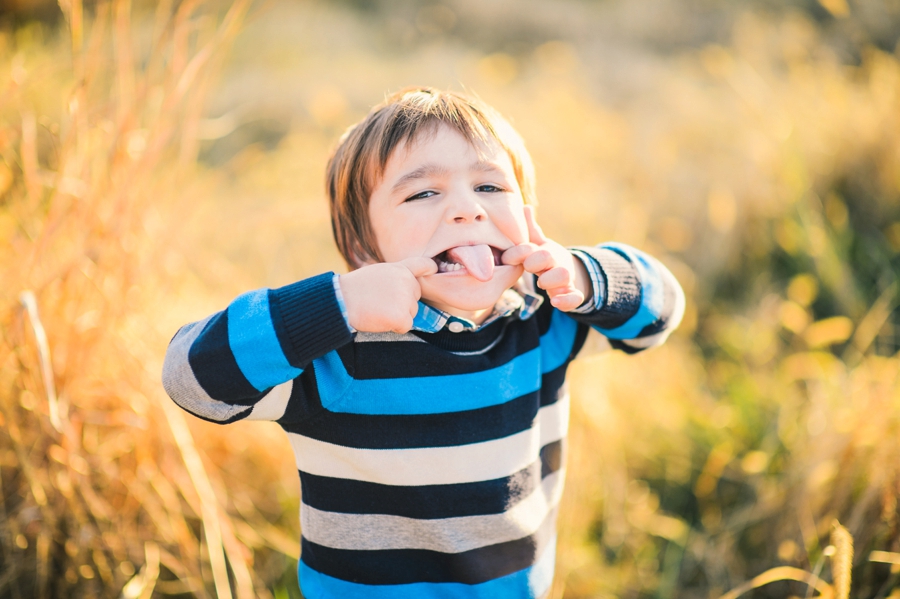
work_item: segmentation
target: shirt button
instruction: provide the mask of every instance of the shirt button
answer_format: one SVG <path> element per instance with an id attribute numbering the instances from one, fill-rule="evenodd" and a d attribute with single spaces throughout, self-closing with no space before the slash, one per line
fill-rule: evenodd
<path id="1" fill-rule="evenodd" d="M 454 322 L 449 323 L 448 327 L 450 331 L 454 333 L 458 333 L 463 331 L 465 327 L 464 327 L 463 323 L 456 321 L 452 321 Z"/>

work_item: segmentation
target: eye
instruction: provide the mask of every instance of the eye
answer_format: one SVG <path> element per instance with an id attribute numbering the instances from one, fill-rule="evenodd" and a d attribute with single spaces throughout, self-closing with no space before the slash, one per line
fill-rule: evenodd
<path id="1" fill-rule="evenodd" d="M 406 202 L 424 199 L 434 196 L 437 192 L 430 190 L 419 192 L 410 196 L 404 200 Z"/>
<path id="2" fill-rule="evenodd" d="M 504 191 L 504 189 L 492 184 L 483 184 L 475 187 L 475 191 L 478 192 L 495 193 Z"/>

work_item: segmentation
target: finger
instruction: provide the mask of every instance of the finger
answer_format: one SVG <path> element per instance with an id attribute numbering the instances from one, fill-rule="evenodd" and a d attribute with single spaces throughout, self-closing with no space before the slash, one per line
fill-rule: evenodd
<path id="1" fill-rule="evenodd" d="M 554 307 L 562 311 L 570 311 L 579 307 L 584 301 L 584 294 L 577 290 L 574 290 L 568 293 L 560 294 L 550 298 L 550 302 Z"/>
<path id="2" fill-rule="evenodd" d="M 505 265 L 519 265 L 536 250 L 537 246 L 531 243 L 524 243 L 512 247 L 505 250 L 501 256 L 501 262 Z"/>
<path id="3" fill-rule="evenodd" d="M 394 333 L 403 334 L 408 333 L 412 328 L 413 323 L 413 319 L 411 316 L 409 319 L 405 319 L 401 322 L 395 323 L 398 325 L 391 329 Z"/>
<path id="4" fill-rule="evenodd" d="M 540 274 L 557 265 L 551 253 L 547 250 L 539 249 L 534 252 L 525 259 L 523 266 L 526 271 L 536 274 Z"/>
<path id="5" fill-rule="evenodd" d="M 572 280 L 571 273 L 566 269 L 562 267 L 553 267 L 541 274 L 537 281 L 538 287 L 547 290 L 560 287 L 572 287 Z"/>
<path id="6" fill-rule="evenodd" d="M 398 263 L 403 265 L 416 277 L 432 275 L 438 272 L 438 267 L 435 261 L 428 257 L 416 256 L 402 260 Z"/>
<path id="7" fill-rule="evenodd" d="M 534 207 L 527 204 L 524 208 L 524 212 L 529 234 L 529 241 L 538 245 L 541 245 L 547 242 L 547 238 L 544 235 L 539 225 L 537 224 L 534 212 Z"/>

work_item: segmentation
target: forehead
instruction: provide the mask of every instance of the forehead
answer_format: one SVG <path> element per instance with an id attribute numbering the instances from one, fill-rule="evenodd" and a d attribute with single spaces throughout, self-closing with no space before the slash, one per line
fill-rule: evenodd
<path id="1" fill-rule="evenodd" d="M 437 164 L 463 161 L 474 170 L 486 170 L 511 167 L 511 159 L 500 142 L 492 137 L 485 139 L 471 138 L 449 125 L 440 123 L 425 130 L 421 130 L 409 138 L 400 141 L 389 155 L 380 170 L 382 176 L 403 167 L 414 167 L 414 163 L 428 162 Z"/>

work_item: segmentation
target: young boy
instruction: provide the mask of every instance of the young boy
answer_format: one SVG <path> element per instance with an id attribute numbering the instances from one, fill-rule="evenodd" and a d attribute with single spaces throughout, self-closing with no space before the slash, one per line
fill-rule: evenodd
<path id="1" fill-rule="evenodd" d="M 568 413 L 565 373 L 593 327 L 615 348 L 631 353 L 662 343 L 681 318 L 685 301 L 678 283 L 659 262 L 626 245 L 612 244 L 568 250 L 544 236 L 533 215 L 534 181 L 530 159 L 519 136 L 496 112 L 473 97 L 418 87 L 392 95 L 342 137 L 326 170 L 335 240 L 351 271 L 341 276 L 329 272 L 281 288 L 252 291 L 236 298 L 225 310 L 179 329 L 167 352 L 162 381 L 172 400 L 198 417 L 219 423 L 258 418 L 277 421 L 290 437 L 301 481 L 302 554 L 299 569 L 301 589 L 306 598 L 458 598 L 543 597 L 549 593 L 554 568 L 556 516 L 564 480 L 564 452 Z"/>

